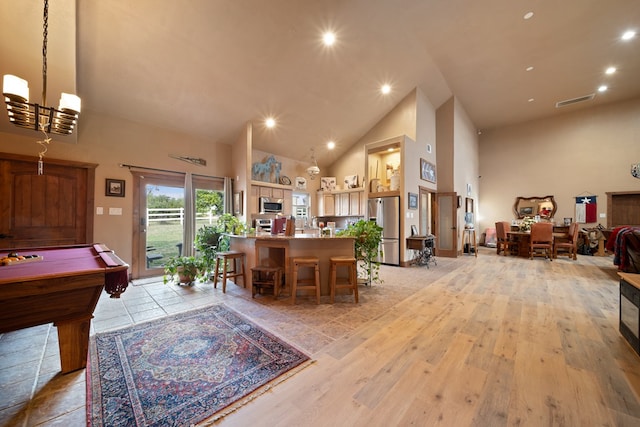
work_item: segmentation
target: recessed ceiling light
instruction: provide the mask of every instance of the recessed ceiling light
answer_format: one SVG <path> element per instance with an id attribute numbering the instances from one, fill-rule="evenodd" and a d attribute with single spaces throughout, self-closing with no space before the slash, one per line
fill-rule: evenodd
<path id="1" fill-rule="evenodd" d="M 332 32 L 328 31 L 323 34 L 323 42 L 326 46 L 330 46 L 334 44 L 336 40 L 335 34 Z"/>
<path id="2" fill-rule="evenodd" d="M 529 66 L 525 69 L 528 73 L 528 71 L 532 71 L 534 68 L 533 66 Z"/>
<path id="3" fill-rule="evenodd" d="M 598 89 L 599 92 L 603 92 L 607 91 L 608 87 L 605 85 L 601 85 Z"/>
<path id="4" fill-rule="evenodd" d="M 615 66 L 614 68 L 612 65 L 612 67 L 608 67 L 605 72 L 606 74 L 611 75 L 609 74 L 614 74 L 616 71 L 617 70 Z"/>
<path id="5" fill-rule="evenodd" d="M 528 102 L 534 102 L 535 99 L 534 98 L 530 98 L 529 97 Z"/>
<path id="6" fill-rule="evenodd" d="M 636 33 L 636 32 L 632 30 L 627 30 L 621 37 L 621 39 L 626 41 L 631 39 L 635 37 Z"/>
<path id="7" fill-rule="evenodd" d="M 329 141 L 327 144 L 327 148 L 331 150 L 335 148 L 335 142 L 333 141 Z"/>
<path id="8" fill-rule="evenodd" d="M 384 94 L 389 94 L 391 90 L 391 88 L 389 84 L 383 84 L 381 88 L 381 92 Z"/>
<path id="9" fill-rule="evenodd" d="M 527 12 L 523 17 L 526 21 L 527 20 L 531 19 L 534 15 L 535 14 L 531 11 Z"/>
<path id="10" fill-rule="evenodd" d="M 269 128 L 273 128 L 274 127 L 276 123 L 275 119 L 271 118 L 267 118 L 265 121 L 265 125 Z"/>

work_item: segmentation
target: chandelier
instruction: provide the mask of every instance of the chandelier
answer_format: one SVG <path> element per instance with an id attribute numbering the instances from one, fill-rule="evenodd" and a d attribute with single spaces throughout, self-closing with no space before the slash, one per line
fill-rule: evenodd
<path id="1" fill-rule="evenodd" d="M 77 122 L 81 107 L 81 101 L 79 97 L 72 94 L 62 93 L 58 109 L 46 106 L 47 74 L 47 46 L 48 24 L 48 0 L 45 0 L 43 18 L 43 38 L 42 55 L 43 59 L 42 76 L 43 80 L 42 95 L 42 104 L 29 102 L 29 89 L 27 81 L 13 75 L 4 75 L 3 82 L 3 92 L 10 122 L 19 127 L 55 134 L 66 135 L 72 134 Z"/>
<path id="2" fill-rule="evenodd" d="M 315 164 L 309 167 L 308 167 L 306 171 L 308 175 L 309 175 L 311 180 L 315 179 L 315 178 L 320 172 L 320 170 L 317 164 L 314 153 L 314 149 L 311 149 L 311 158 L 314 163 Z"/>

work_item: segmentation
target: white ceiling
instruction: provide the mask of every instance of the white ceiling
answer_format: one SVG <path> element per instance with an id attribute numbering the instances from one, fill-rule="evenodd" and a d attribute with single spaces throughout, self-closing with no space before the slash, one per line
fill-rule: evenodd
<path id="1" fill-rule="evenodd" d="M 77 2 L 77 90 L 85 109 L 185 132 L 213 141 L 234 144 L 247 121 L 254 122 L 254 148 L 301 160 L 308 160 L 313 146 L 321 165 L 330 163 L 384 116 L 415 87 L 419 87 L 436 108 L 454 94 L 479 130 L 502 126 L 640 96 L 640 5 L 639 0 L 480 0 L 354 0 L 350 1 L 254 0 L 197 0 L 183 1 L 153 0 L 106 0 Z M 28 38 L 4 37 L 0 42 L 0 73 L 18 74 L 27 67 L 23 62 Z M 33 47 L 37 64 L 41 40 L 41 1 L 27 0 L 37 12 L 35 18 L 21 11 L 8 16 L 5 6 L 16 1 L 3 0 L 1 23 L 33 28 Z M 589 101 L 557 110 L 555 102 L 594 93 L 605 82 L 610 89 Z M 335 30 L 338 42 L 330 49 L 321 44 L 322 30 Z M 67 0 L 50 0 L 50 19 L 67 19 L 70 14 L 53 8 Z M 623 44 L 618 37 L 629 28 L 639 32 L 634 39 Z M 261 123 L 270 114 L 278 120 L 277 128 L 267 131 Z M 379 93 L 379 86 L 388 81 L 393 91 L 385 97 Z M 330 154 L 324 145 L 332 138 L 338 147 Z M 619 69 L 613 76 L 604 76 L 605 68 L 612 65 Z M 32 71 L 37 89 L 41 63 Z M 50 93 L 50 105 L 57 104 L 58 93 Z M 535 12 L 530 21 L 522 18 L 527 11 Z M 3 119 L 0 131 L 10 131 Z M 50 50 L 49 61 L 59 54 Z"/>

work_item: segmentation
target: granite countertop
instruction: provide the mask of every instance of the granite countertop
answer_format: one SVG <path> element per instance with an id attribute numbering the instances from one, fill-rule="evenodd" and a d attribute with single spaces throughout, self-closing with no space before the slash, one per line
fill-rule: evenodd
<path id="1" fill-rule="evenodd" d="M 269 233 L 256 233 L 258 234 L 236 235 L 229 235 L 230 237 L 244 239 L 271 240 L 317 240 L 340 239 L 355 239 L 355 237 L 349 236 L 338 236 L 328 237 L 330 236 L 321 237 L 316 234 L 295 234 L 294 236 L 276 235 L 272 235 Z"/>

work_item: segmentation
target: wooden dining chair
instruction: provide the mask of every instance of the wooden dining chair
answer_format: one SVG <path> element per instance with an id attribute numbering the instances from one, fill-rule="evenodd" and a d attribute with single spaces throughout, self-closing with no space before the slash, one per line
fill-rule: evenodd
<path id="1" fill-rule="evenodd" d="M 507 256 L 512 251 L 512 246 L 517 246 L 517 242 L 513 241 L 509 239 L 508 232 L 510 229 L 510 223 L 506 221 L 495 222 L 497 243 L 496 247 L 498 256 L 502 250 L 504 252 L 504 256 Z"/>
<path id="2" fill-rule="evenodd" d="M 553 250 L 553 258 L 557 258 L 559 248 L 562 252 L 567 255 L 574 260 L 577 260 L 577 240 L 579 232 L 578 228 L 578 224 L 576 222 L 572 222 L 569 228 L 566 240 L 562 240 L 562 241 L 554 239 Z"/>
<path id="3" fill-rule="evenodd" d="M 542 255 L 552 261 L 553 259 L 552 253 L 553 249 L 553 223 L 535 223 L 531 225 L 529 256 L 531 260 L 536 255 L 538 250 L 543 250 Z"/>

